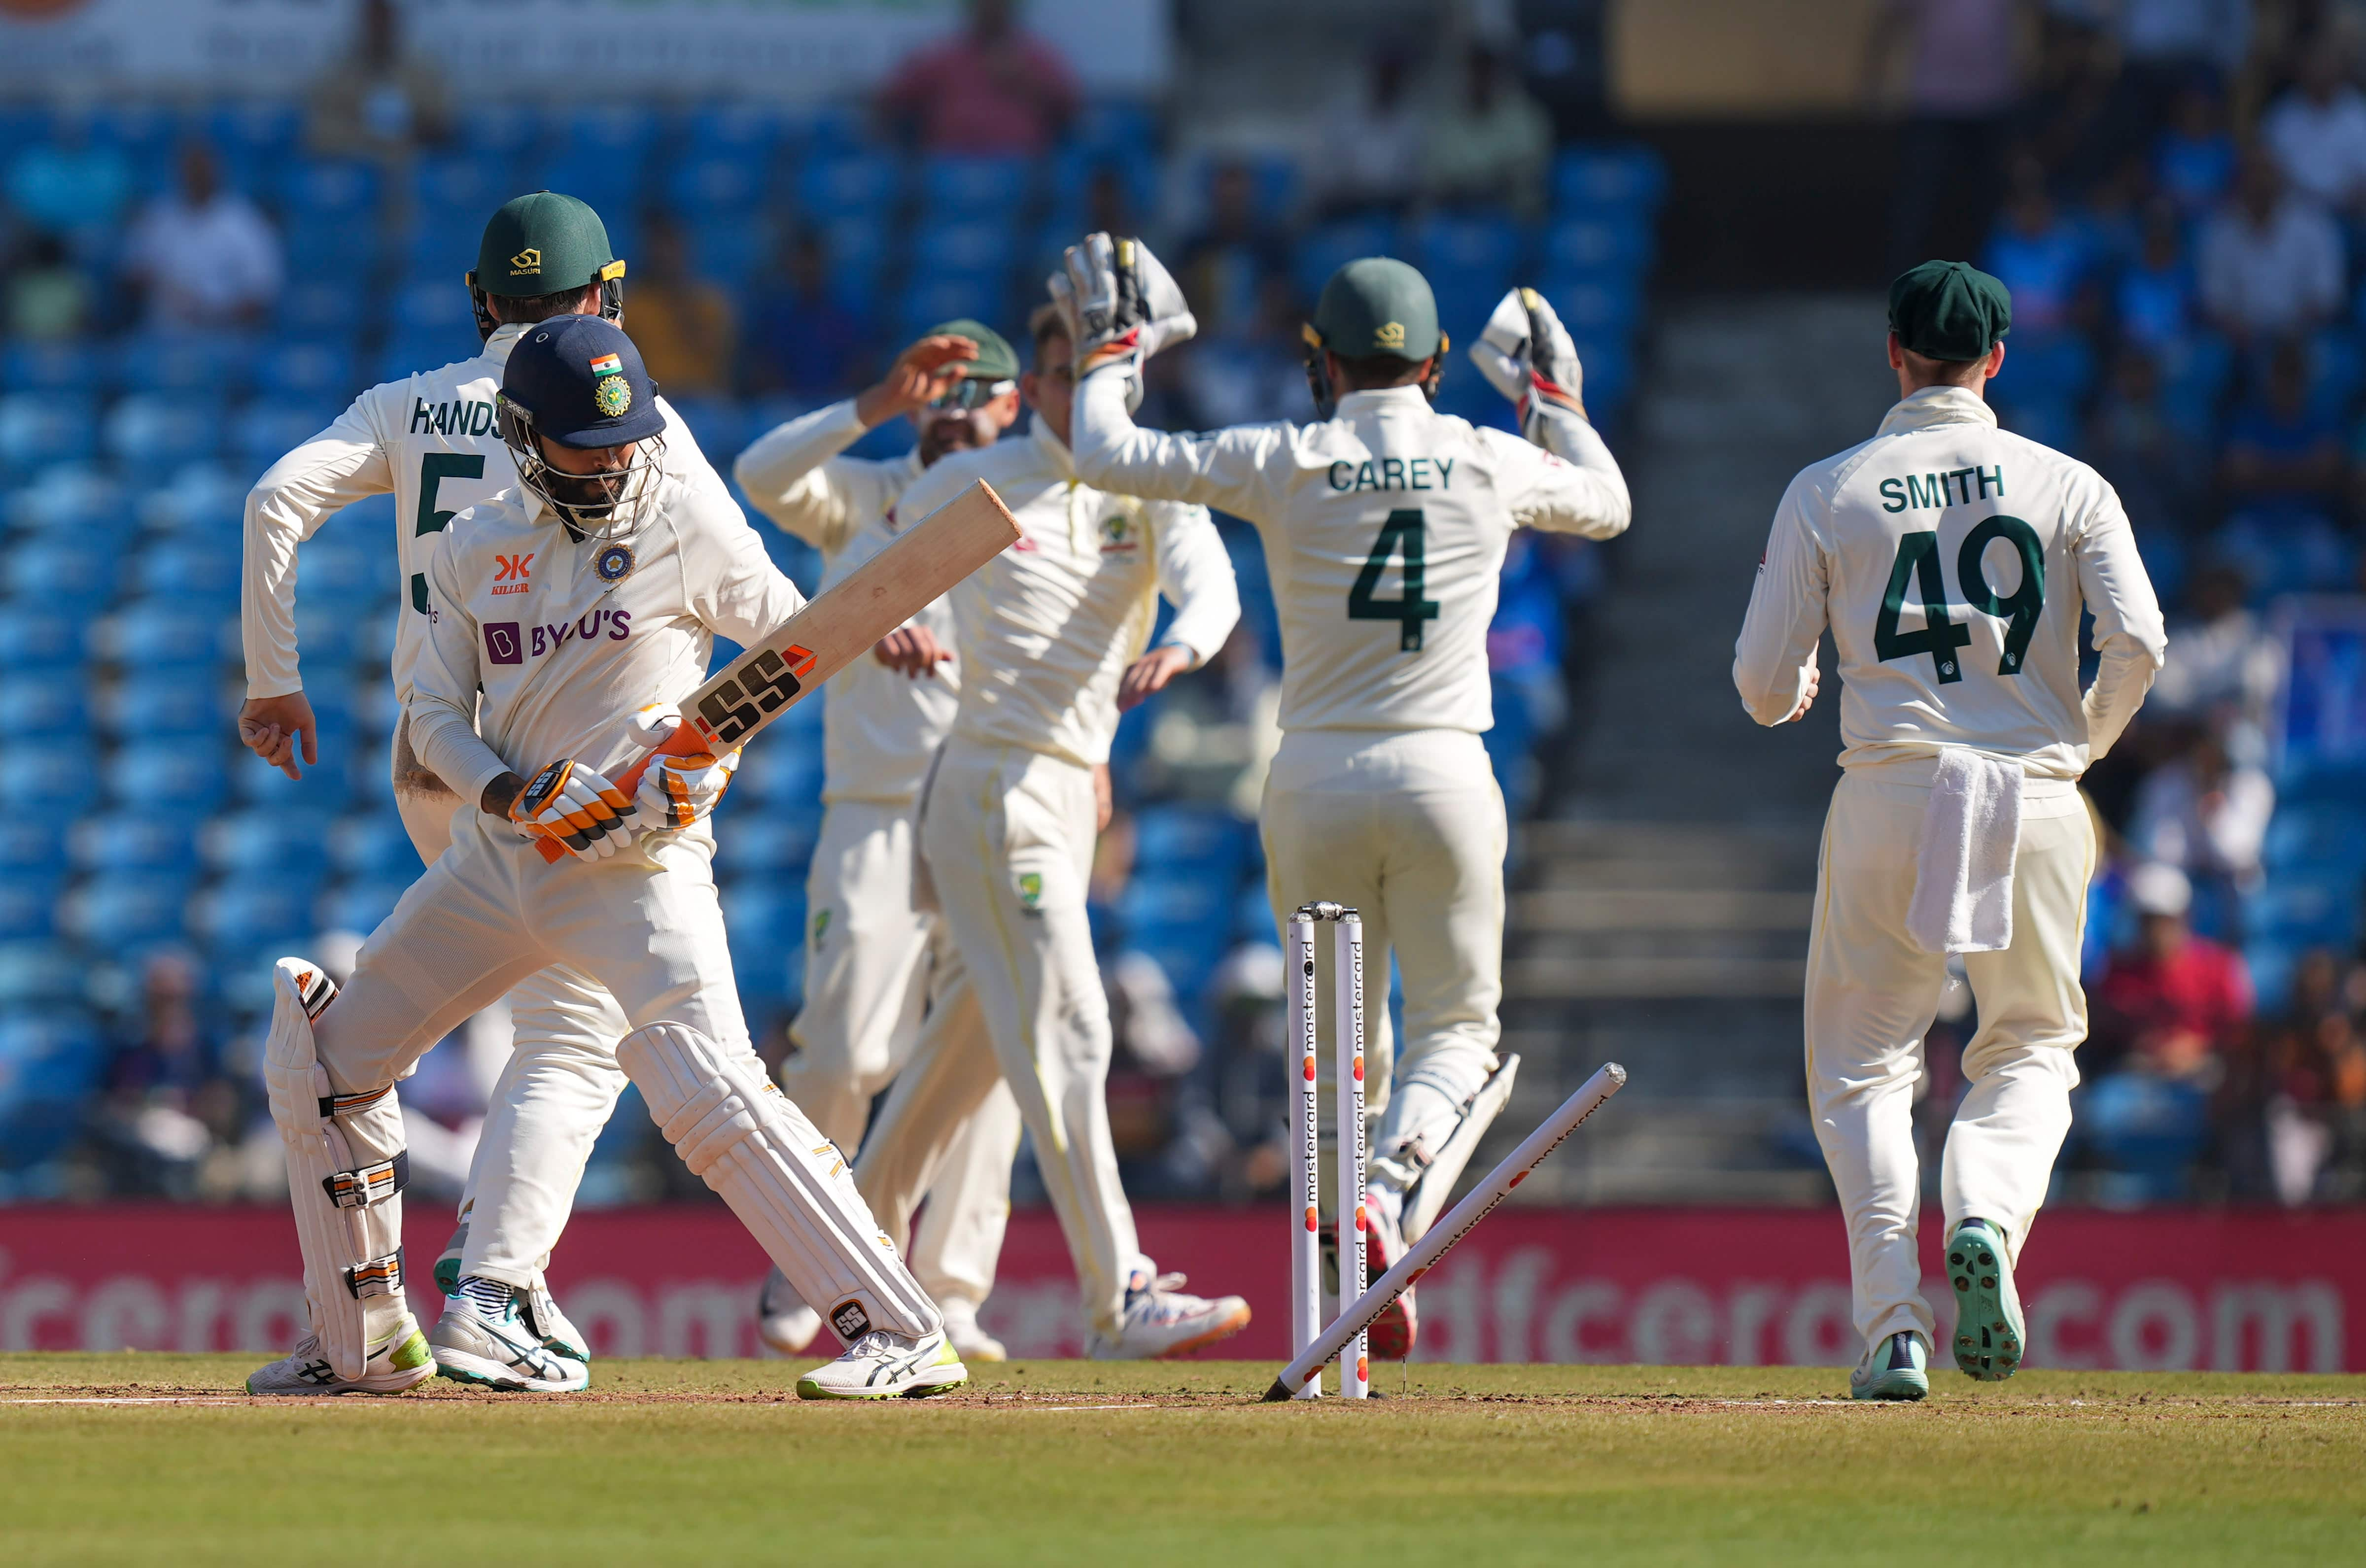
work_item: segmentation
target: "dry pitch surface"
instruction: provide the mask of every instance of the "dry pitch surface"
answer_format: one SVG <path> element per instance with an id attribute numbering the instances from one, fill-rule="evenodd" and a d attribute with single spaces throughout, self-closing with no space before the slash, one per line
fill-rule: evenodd
<path id="1" fill-rule="evenodd" d="M 2366 1377 L 2028 1372 L 2003 1385 L 1976 1385 L 1949 1372 L 1921 1406 L 1857 1406 L 1831 1397 L 1845 1373 L 1792 1369 L 1414 1366 L 1376 1368 L 1384 1401 L 1263 1406 L 1273 1368 L 1265 1364 L 1040 1362 L 984 1369 L 960 1395 L 878 1406 L 799 1404 L 791 1392 L 795 1362 L 606 1361 L 591 1395 L 493 1396 L 439 1382 L 404 1398 L 250 1402 L 236 1393 L 252 1357 L 0 1355 L 0 1554 L 11 1564 L 95 1562 L 411 1563 L 430 1560 L 717 1564 L 740 1562 L 1259 1565 L 1275 1562 L 1603 1563 L 2033 1563 L 2357 1562 L 2366 1538 Z"/>

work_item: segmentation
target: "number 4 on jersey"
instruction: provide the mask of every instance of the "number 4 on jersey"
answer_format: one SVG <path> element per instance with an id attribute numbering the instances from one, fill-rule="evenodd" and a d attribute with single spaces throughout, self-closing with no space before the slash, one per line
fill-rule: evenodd
<path id="1" fill-rule="evenodd" d="M 1401 626 L 1401 651 L 1421 651 L 1425 622 L 1438 618 L 1441 605 L 1425 598 L 1425 517 L 1419 509 L 1391 511 L 1348 596 L 1348 617 L 1352 620 L 1396 621 Z M 1403 594 L 1395 599 L 1379 599 L 1377 590 L 1391 561 L 1403 554 Z"/>
<path id="2" fill-rule="evenodd" d="M 1998 674 L 2018 676 L 2045 601 L 2045 570 L 2042 543 L 2025 521 L 2000 513 L 1977 525 L 1965 539 L 1958 554 L 1957 575 L 1971 610 L 2007 620 Z M 1876 656 L 1884 662 L 1927 653 L 1933 656 L 1939 684 L 1960 682 L 1963 670 L 1955 651 L 1971 643 L 1970 629 L 1953 622 L 1942 572 L 1937 532 L 1921 531 L 1902 536 L 1874 630 Z M 1981 558 L 1987 544 L 2000 538 L 2012 545 L 2020 560 L 2022 580 L 2011 595 L 1999 595 L 1988 581 Z M 1898 625 L 1910 580 L 1923 603 L 1925 628 L 1921 632 L 1902 633 Z"/>

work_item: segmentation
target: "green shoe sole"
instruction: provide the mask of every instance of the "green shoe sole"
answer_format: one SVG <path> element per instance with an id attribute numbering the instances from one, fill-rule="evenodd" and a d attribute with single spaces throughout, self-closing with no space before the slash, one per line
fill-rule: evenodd
<path id="1" fill-rule="evenodd" d="M 1960 1371 L 1977 1381 L 2000 1382 L 2011 1377 L 2022 1361 L 2026 1328 L 2002 1247 L 1985 1227 L 1959 1227 L 1946 1248 L 1947 1273 L 1956 1299 L 1957 1317 L 1953 1341 L 1954 1357 Z"/>
<path id="2" fill-rule="evenodd" d="M 951 1392 L 964 1385 L 968 1381 L 965 1372 L 962 1377 L 947 1382 L 914 1386 L 898 1391 L 873 1393 L 852 1393 L 835 1391 L 809 1377 L 799 1379 L 794 1391 L 801 1400 L 877 1401 L 898 1398 L 910 1399 L 925 1398 Z"/>

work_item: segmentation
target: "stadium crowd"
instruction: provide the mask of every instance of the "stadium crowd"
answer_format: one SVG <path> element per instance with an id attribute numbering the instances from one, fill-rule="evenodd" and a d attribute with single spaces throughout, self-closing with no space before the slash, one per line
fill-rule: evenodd
<path id="1" fill-rule="evenodd" d="M 0 1199 L 272 1196 L 282 1182 L 254 1063 L 270 958 L 374 926 L 419 869 L 387 791 L 388 650 L 402 599 L 384 500 L 354 505 L 302 548 L 298 622 L 308 692 L 323 726 L 321 764 L 294 784 L 236 748 L 240 514 L 246 486 L 366 385 L 475 352 L 464 272 L 487 213 L 515 191 L 548 186 L 592 202 L 628 266 L 625 326 L 717 469 L 772 424 L 859 388 L 928 323 L 974 316 L 1016 337 L 1062 247 L 1093 228 L 1144 234 L 1173 259 L 1204 326 L 1189 351 L 1161 356 L 1144 421 L 1178 429 L 1309 414 L 1298 331 L 1322 278 L 1348 256 L 1395 252 L 1427 266 L 1458 344 L 1514 280 L 1545 286 L 1582 343 L 1593 414 L 1615 433 L 1627 404 L 1661 171 L 1634 149 L 1565 143 L 1490 48 L 1438 63 L 1384 50 L 1360 89 L 1353 158 L 1177 148 L 1154 107 L 1085 98 L 1055 50 L 980 0 L 966 29 L 911 59 L 865 102 L 455 104 L 400 43 L 394 7 L 372 4 L 356 48 L 304 101 L 43 103 L 1 106 L 0 501 L 8 534 L 0 610 L 0 777 L 21 807 L 58 782 L 51 735 L 93 735 L 100 801 L 84 822 L 19 809 L 0 830 Z M 1279 631 L 1251 531 L 1225 521 L 1247 613 L 1223 655 L 1127 721 L 1112 764 L 1120 803 L 1092 883 L 1121 1049 L 1110 1099 L 1129 1188 L 1144 1195 L 1245 1196 L 1280 1184 L 1279 969 L 1252 815 L 1275 731 Z M 806 867 L 819 813 L 818 701 L 750 756 L 723 810 L 717 866 L 750 1022 L 777 1058 L 799 998 Z M 1601 566 L 1583 542 L 1520 540 L 1490 642 L 1498 725 L 1488 745 L 1516 814 L 1535 809 L 1568 707 L 1565 669 Z M 415 1186 L 456 1192 L 501 1049 L 498 1029 L 448 1042 L 403 1086 Z M 693 1188 L 629 1102 L 595 1156 L 584 1200 L 612 1203 Z M 1508 425 L 1508 409 L 1457 354 L 1439 398 L 1453 412 Z M 750 513 L 783 569 L 810 589 L 818 558 Z M 884 456 L 912 440 L 899 420 L 854 450 Z"/>

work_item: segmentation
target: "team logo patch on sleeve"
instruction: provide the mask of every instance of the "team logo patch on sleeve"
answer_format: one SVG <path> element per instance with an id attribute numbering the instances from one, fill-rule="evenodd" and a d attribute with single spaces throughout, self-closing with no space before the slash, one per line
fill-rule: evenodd
<path id="1" fill-rule="evenodd" d="M 634 552 L 623 543 L 612 543 L 602 550 L 595 558 L 593 566 L 595 574 L 603 582 L 613 584 L 620 581 L 633 571 L 636 561 Z"/>

